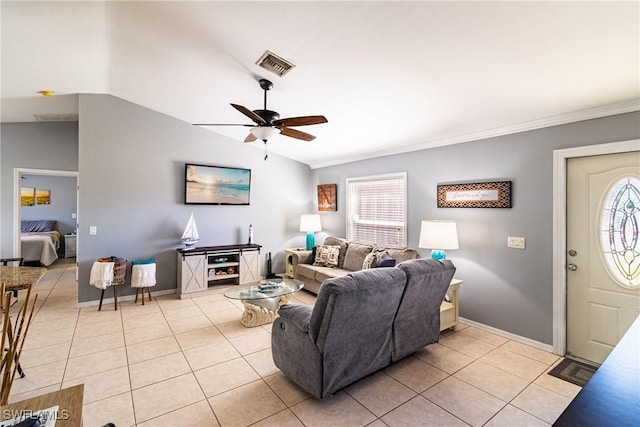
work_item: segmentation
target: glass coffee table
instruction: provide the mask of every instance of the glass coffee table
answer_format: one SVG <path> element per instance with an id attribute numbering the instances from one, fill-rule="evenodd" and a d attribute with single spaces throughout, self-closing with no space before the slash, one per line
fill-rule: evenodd
<path id="1" fill-rule="evenodd" d="M 288 302 L 292 294 L 302 289 L 304 286 L 303 282 L 298 280 L 285 278 L 276 278 L 274 279 L 262 280 L 228 290 L 224 294 L 226 298 L 241 300 L 245 309 L 241 318 L 241 322 L 244 326 L 249 327 L 259 326 L 264 324 L 271 323 L 278 317 L 277 312 L 280 306 Z"/>

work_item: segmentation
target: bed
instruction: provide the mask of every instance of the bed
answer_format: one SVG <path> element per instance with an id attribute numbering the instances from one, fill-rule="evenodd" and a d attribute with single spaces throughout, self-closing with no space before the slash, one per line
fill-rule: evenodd
<path id="1" fill-rule="evenodd" d="M 57 251 L 60 247 L 61 234 L 57 229 L 57 220 L 23 220 L 21 223 L 21 257 L 27 262 L 37 261 L 46 266 L 51 265 L 58 257 Z"/>

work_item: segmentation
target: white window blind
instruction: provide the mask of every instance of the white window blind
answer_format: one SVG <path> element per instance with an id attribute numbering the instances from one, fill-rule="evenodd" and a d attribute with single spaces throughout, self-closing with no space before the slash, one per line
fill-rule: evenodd
<path id="1" fill-rule="evenodd" d="M 355 242 L 376 244 L 393 247 L 406 247 L 406 173 L 391 174 L 347 179 L 347 239 Z"/>

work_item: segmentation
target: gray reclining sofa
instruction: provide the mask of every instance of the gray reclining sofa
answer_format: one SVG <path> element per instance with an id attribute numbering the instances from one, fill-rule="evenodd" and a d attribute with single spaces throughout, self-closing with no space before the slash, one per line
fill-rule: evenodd
<path id="1" fill-rule="evenodd" d="M 455 272 L 455 266 L 448 260 L 417 259 L 403 262 L 396 267 L 369 269 L 350 273 L 342 277 L 326 280 L 321 287 L 314 307 L 303 305 L 283 305 L 279 311 L 280 317 L 274 322 L 272 332 L 272 355 L 276 366 L 293 381 L 315 397 L 324 398 L 352 383 L 405 357 L 438 340 L 440 329 L 440 305 Z"/>

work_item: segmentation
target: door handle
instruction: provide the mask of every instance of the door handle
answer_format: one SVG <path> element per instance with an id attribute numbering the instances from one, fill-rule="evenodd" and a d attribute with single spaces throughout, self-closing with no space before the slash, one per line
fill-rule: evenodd
<path id="1" fill-rule="evenodd" d="M 571 264 L 568 264 L 567 268 L 571 271 L 576 271 L 578 267 L 574 264 L 570 263 Z"/>

